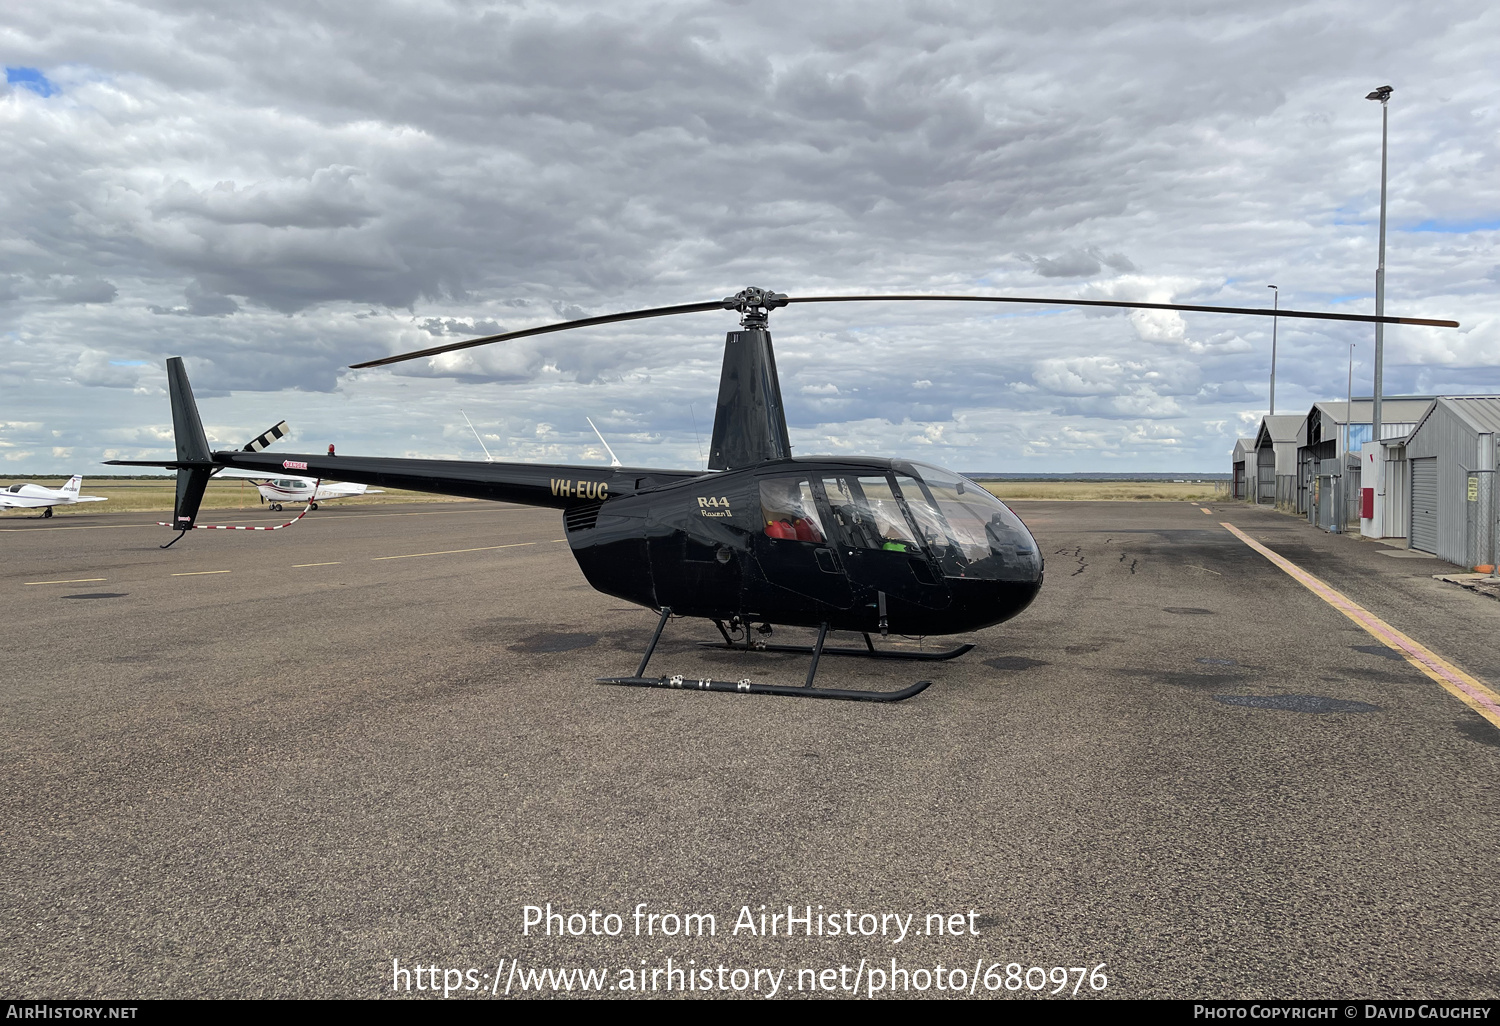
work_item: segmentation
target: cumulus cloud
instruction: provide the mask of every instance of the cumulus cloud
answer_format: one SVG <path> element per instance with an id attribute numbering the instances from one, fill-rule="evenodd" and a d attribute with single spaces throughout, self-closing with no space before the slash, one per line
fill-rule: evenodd
<path id="1" fill-rule="evenodd" d="M 113 358 L 106 352 L 87 348 L 79 355 L 72 368 L 72 379 L 79 384 L 90 387 L 119 388 L 134 388 L 138 383 L 143 367 L 138 361 L 125 362 Z"/>
<path id="2" fill-rule="evenodd" d="M 255 423 L 298 411 L 347 451 L 444 453 L 466 444 L 455 404 L 486 410 L 510 458 L 581 458 L 593 436 L 576 410 L 626 409 L 637 463 L 697 463 L 696 437 L 710 430 L 725 315 L 709 314 L 548 336 L 376 372 L 346 372 L 354 361 L 554 319 L 715 298 L 750 283 L 796 292 L 997 292 L 1261 306 L 1273 281 L 1285 306 L 1370 310 L 1379 176 L 1379 111 L 1363 100 L 1369 67 L 1389 68 L 1393 83 L 1388 308 L 1464 320 L 1465 332 L 1388 332 L 1387 392 L 1452 381 L 1500 392 L 1496 358 L 1500 113 L 1488 99 L 1500 50 L 1500 14 L 1477 0 L 1457 0 L 1440 19 L 1398 8 L 1375 20 L 1350 0 L 1186 12 L 1142 1 L 995 12 L 952 3 L 717 4 L 398 3 L 114 5 L 104 34 L 93 3 L 19 7 L 7 23 L 8 62 L 25 72 L 0 98 L 0 117 L 15 145 L 0 173 L 0 404 L 17 419 L 51 419 L 57 409 L 87 410 L 60 445 L 81 453 L 110 426 L 161 421 L 160 360 L 180 354 L 223 424 Z M 1264 402 L 1269 325 L 1197 314 L 958 309 L 918 304 L 778 310 L 772 324 L 797 451 L 908 452 L 962 467 L 1080 469 L 1102 459 L 1222 464 L 1222 439 L 1201 428 Z M 1277 407 L 1341 393 L 1348 342 L 1368 343 L 1368 330 L 1288 321 L 1281 324 Z"/>

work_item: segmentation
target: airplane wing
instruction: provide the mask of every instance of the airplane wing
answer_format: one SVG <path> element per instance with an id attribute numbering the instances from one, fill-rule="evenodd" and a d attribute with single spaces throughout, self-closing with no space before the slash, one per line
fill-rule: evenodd
<path id="1" fill-rule="evenodd" d="M 0 495 L 0 508 L 33 509 L 62 506 L 86 502 L 108 501 L 108 497 L 87 496 L 67 497 L 45 497 L 6 495 Z"/>
<path id="2" fill-rule="evenodd" d="M 341 482 L 323 482 L 318 489 L 319 498 L 350 497 L 361 495 L 382 493 L 383 489 L 368 488 L 366 485 Z"/>
<path id="3" fill-rule="evenodd" d="M 231 468 L 223 470 L 213 476 L 217 479 L 241 479 L 257 481 L 295 481 L 300 489 L 311 489 L 317 480 L 306 476 L 283 473 L 278 474 L 249 471 Z M 318 484 L 317 495 L 319 499 L 333 498 L 382 493 L 383 489 L 370 488 L 362 484 L 323 480 Z"/>
<path id="4" fill-rule="evenodd" d="M 280 476 L 274 474 L 241 470 L 232 468 L 223 470 L 214 475 L 215 478 L 222 479 L 228 478 L 256 480 L 263 480 L 273 477 Z M 308 479 L 310 484 L 312 479 Z"/>

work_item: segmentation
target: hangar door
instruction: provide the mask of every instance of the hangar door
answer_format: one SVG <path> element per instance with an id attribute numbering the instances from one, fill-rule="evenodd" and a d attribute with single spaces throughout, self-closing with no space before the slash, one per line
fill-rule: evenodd
<path id="1" fill-rule="evenodd" d="M 1411 459 L 1411 495 L 1410 548 L 1436 554 L 1438 543 L 1438 484 L 1437 457 Z"/>
<path id="2" fill-rule="evenodd" d="M 1274 450 L 1270 447 L 1265 447 L 1257 450 L 1257 492 L 1254 499 L 1258 503 L 1274 502 L 1276 497 L 1276 456 Z"/>

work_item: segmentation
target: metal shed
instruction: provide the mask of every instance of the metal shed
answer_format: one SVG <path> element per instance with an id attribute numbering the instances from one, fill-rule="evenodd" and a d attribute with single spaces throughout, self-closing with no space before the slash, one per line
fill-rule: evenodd
<path id="1" fill-rule="evenodd" d="M 1410 472 L 1409 547 L 1431 553 L 1458 565 L 1471 566 L 1492 561 L 1496 513 L 1495 492 L 1495 439 L 1500 430 L 1500 397 L 1439 397 L 1412 431 L 1405 450 Z"/>
<path id="2" fill-rule="evenodd" d="M 1232 497 L 1236 499 L 1253 498 L 1257 474 L 1255 438 L 1239 438 L 1236 443 L 1232 457 Z"/>
<path id="3" fill-rule="evenodd" d="M 1295 500 L 1295 486 L 1297 466 L 1297 451 L 1307 419 L 1305 415 L 1278 415 L 1263 417 L 1255 440 L 1258 487 L 1255 496 L 1257 503 L 1273 503 L 1279 507 L 1290 508 Z"/>
<path id="4" fill-rule="evenodd" d="M 1407 435 L 1399 438 L 1385 438 L 1378 443 L 1371 441 L 1363 443 L 1361 480 L 1364 488 L 1372 494 L 1362 496 L 1360 530 L 1364 536 L 1376 538 L 1406 538 L 1408 533 L 1408 515 L 1410 507 L 1410 466 L 1406 457 Z M 1383 490 L 1375 495 L 1378 476 L 1377 459 L 1384 462 Z"/>
<path id="5" fill-rule="evenodd" d="M 1360 520 L 1360 453 L 1363 443 L 1370 440 L 1374 400 L 1362 396 L 1351 401 L 1316 402 L 1307 415 L 1304 441 L 1297 449 L 1297 510 L 1307 515 L 1311 523 L 1335 533 L 1358 528 Z M 1435 397 L 1395 396 L 1383 399 L 1381 439 L 1396 439 L 1408 434 L 1431 405 Z"/>

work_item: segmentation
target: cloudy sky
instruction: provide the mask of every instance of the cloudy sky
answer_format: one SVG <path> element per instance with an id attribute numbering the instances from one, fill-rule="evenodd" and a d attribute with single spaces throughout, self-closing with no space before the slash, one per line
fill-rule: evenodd
<path id="1" fill-rule="evenodd" d="M 934 291 L 1264 305 L 1275 282 L 1284 306 L 1372 313 L 1379 196 L 1380 108 L 1365 93 L 1392 84 L 1387 312 L 1459 319 L 1462 330 L 1394 328 L 1387 333 L 1386 394 L 1500 391 L 1500 9 L 1482 1 L 1421 4 L 1153 2 L 575 3 L 53 0 L 9 9 L 0 33 L 7 82 L 0 96 L 0 474 L 100 472 L 99 459 L 163 456 L 171 444 L 162 360 L 184 355 L 213 440 L 236 447 L 282 418 L 293 425 L 288 450 L 480 458 L 463 409 L 497 458 L 590 463 L 604 457 L 584 418 L 590 415 L 629 465 L 702 466 L 728 314 L 701 314 L 546 336 L 392 369 L 349 372 L 348 363 L 463 337 L 612 311 L 715 299 L 752 284 L 796 294 Z M 1271 324 L 1250 318 L 878 304 L 781 310 L 772 319 L 795 451 L 903 455 L 971 471 L 1227 471 L 1231 446 L 1266 410 Z M 1279 331 L 1278 413 L 1343 395 L 1352 342 L 1356 393 L 1370 390 L 1371 328 L 1287 322 Z"/>

